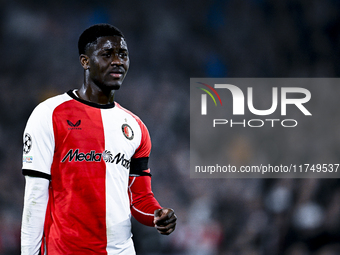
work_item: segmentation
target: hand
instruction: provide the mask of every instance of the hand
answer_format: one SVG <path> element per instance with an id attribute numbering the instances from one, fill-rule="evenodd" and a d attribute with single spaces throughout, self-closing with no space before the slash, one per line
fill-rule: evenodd
<path id="1" fill-rule="evenodd" d="M 161 208 L 163 209 L 159 209 L 155 210 L 154 215 L 154 221 L 155 227 L 158 231 L 160 234 L 167 235 L 171 234 L 175 229 L 176 225 L 177 217 L 174 212 L 173 209 L 167 208 Z"/>

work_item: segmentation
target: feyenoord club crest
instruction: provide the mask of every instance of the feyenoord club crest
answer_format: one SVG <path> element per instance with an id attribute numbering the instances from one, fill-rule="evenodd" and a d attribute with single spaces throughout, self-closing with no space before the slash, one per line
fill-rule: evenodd
<path id="1" fill-rule="evenodd" d="M 132 140 L 134 138 L 134 134 L 132 128 L 127 124 L 123 124 L 122 127 L 122 131 L 124 135 L 127 139 Z"/>

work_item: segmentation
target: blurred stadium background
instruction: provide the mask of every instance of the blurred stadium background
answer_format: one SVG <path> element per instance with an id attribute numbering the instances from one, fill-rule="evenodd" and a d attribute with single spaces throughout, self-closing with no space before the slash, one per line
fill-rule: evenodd
<path id="1" fill-rule="evenodd" d="M 0 106 L 0 255 L 20 254 L 20 229 L 24 187 L 24 179 L 21 173 L 22 133 L 27 119 L 35 106 L 44 99 L 80 86 L 82 82 L 82 69 L 78 61 L 77 40 L 80 33 L 89 25 L 106 22 L 114 24 L 121 29 L 126 36 L 130 52 L 131 67 L 123 86 L 116 97 L 117 101 L 141 117 L 148 127 L 152 137 L 153 145 L 151 164 L 153 176 L 153 191 L 162 205 L 173 207 L 179 217 L 177 230 L 169 237 L 159 236 L 154 229 L 145 227 L 134 221 L 133 228 L 137 252 L 141 255 L 175 254 L 182 255 L 340 255 L 340 188 L 338 179 L 208 179 L 189 179 L 189 77 L 340 77 L 340 0 L 184 0 L 160 1 L 152 0 L 100 1 L 60 0 L 56 1 L 26 0 L 9 1 L 1 0 L 0 5 Z M 231 158 L 246 163 L 252 160 L 254 149 L 270 156 L 273 151 L 270 146 L 261 146 L 261 141 L 240 134 L 230 144 Z M 288 141 L 296 156 L 304 156 L 308 143 L 302 134 Z M 340 142 L 328 153 L 332 162 L 340 159 Z M 340 110 L 334 109 L 334 130 L 340 128 L 337 118 Z M 313 136 L 320 133 L 321 127 L 308 130 Z M 339 134 L 335 132 L 330 137 L 340 140 Z M 320 93 L 329 94 L 333 92 L 320 89 Z M 285 158 L 290 155 L 280 155 Z"/>

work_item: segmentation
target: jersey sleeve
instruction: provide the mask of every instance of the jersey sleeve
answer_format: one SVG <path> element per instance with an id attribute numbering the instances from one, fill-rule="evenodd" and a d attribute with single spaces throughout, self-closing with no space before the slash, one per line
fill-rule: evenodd
<path id="1" fill-rule="evenodd" d="M 48 193 L 49 182 L 48 179 L 25 176 L 26 183 L 25 188 L 24 206 L 22 219 L 21 234 L 21 255 L 36 255 L 40 254 L 40 250 L 41 246 L 46 212 L 49 194 Z"/>
<path id="2" fill-rule="evenodd" d="M 140 144 L 131 160 L 130 168 L 129 187 L 128 191 L 129 195 L 131 211 L 132 216 L 138 221 L 143 224 L 149 226 L 154 226 L 153 219 L 154 221 L 154 211 L 161 208 L 158 202 L 155 198 L 151 188 L 151 177 L 150 170 L 148 164 L 149 157 L 151 150 L 151 141 L 149 133 L 144 123 L 140 119 L 136 119 L 141 129 L 142 135 Z"/>
<path id="3" fill-rule="evenodd" d="M 143 224 L 149 226 L 154 226 L 153 219 L 154 221 L 154 211 L 163 208 L 159 204 L 155 198 L 153 193 L 151 189 L 151 176 L 136 176 L 134 177 L 130 177 L 129 182 L 129 195 L 131 211 L 132 216 L 138 221 Z"/>
<path id="4" fill-rule="evenodd" d="M 51 169 L 50 171 L 53 158 L 54 148 L 54 137 L 52 119 L 52 110 L 44 104 L 39 104 L 34 110 L 29 118 L 24 131 L 23 140 L 23 159 L 22 170 L 24 175 L 36 177 L 40 177 L 50 179 Z"/>
<path id="5" fill-rule="evenodd" d="M 136 118 L 141 130 L 141 141 L 139 146 L 136 150 L 131 160 L 130 169 L 130 176 L 144 176 L 146 175 L 151 177 L 150 172 L 148 165 L 149 156 L 151 151 L 151 141 L 149 133 L 146 126 L 145 125 L 139 118 Z"/>

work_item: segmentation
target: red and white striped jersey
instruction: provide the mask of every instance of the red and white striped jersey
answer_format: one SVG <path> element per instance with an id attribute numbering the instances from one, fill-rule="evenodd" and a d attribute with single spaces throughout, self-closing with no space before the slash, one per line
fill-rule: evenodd
<path id="1" fill-rule="evenodd" d="M 99 105 L 79 99 L 73 91 L 49 99 L 38 105 L 29 118 L 24 134 L 23 174 L 31 176 L 50 179 L 49 198 L 46 213 L 42 246 L 44 251 L 51 254 L 135 254 L 131 237 L 130 208 L 140 215 L 144 224 L 152 226 L 153 210 L 161 208 L 151 193 L 150 175 L 147 163 L 151 148 L 151 142 L 147 128 L 139 118 L 116 103 L 105 105 Z M 133 190 L 133 185 L 139 177 L 142 184 Z M 142 207 L 134 206 L 134 200 L 140 200 Z M 143 204 L 143 197 L 152 198 L 149 202 Z"/>

